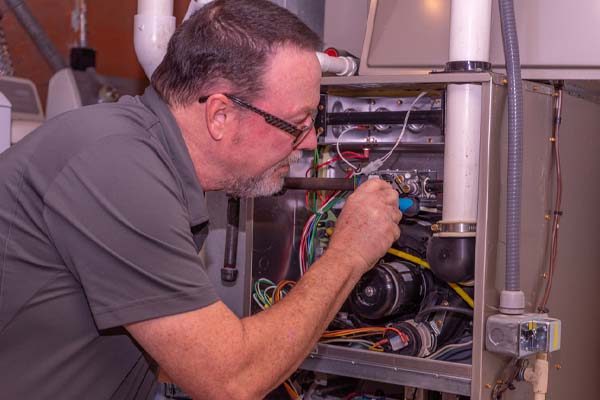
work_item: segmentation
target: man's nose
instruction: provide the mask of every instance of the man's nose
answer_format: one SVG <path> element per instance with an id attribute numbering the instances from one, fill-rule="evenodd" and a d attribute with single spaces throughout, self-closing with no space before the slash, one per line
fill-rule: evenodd
<path id="1" fill-rule="evenodd" d="M 313 126 L 308 134 L 299 142 L 295 148 L 297 150 L 313 150 L 316 148 L 317 144 L 317 139 L 316 130 L 314 126 Z"/>

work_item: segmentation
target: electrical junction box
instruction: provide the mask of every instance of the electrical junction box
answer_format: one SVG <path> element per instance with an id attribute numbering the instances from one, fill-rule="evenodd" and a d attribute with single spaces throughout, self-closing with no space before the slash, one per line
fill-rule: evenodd
<path id="1" fill-rule="evenodd" d="M 504 354 L 515 357 L 520 358 L 526 357 L 538 353 L 546 353 L 556 351 L 560 349 L 561 334 L 561 321 L 554 318 L 550 318 L 545 314 L 530 313 L 522 315 L 509 315 L 499 314 L 490 316 L 487 321 L 486 326 L 486 347 L 488 351 Z"/>

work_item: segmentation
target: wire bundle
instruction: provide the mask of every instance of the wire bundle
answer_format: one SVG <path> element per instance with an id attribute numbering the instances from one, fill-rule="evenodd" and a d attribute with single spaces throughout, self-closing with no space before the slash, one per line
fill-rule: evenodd
<path id="1" fill-rule="evenodd" d="M 435 352 L 427 356 L 427 358 L 437 360 L 450 360 L 457 361 L 465 359 L 469 359 L 471 357 L 473 340 L 462 343 L 449 344 L 440 348 Z"/>
<path id="2" fill-rule="evenodd" d="M 285 280 L 277 284 L 266 278 L 259 278 L 254 284 L 254 292 L 252 297 L 256 304 L 263 310 L 268 308 L 283 298 L 295 284 L 295 282 L 290 280 Z M 262 289 L 261 285 L 267 285 L 267 288 Z"/>
<path id="3" fill-rule="evenodd" d="M 305 224 L 301 236 L 299 252 L 300 277 L 304 275 L 310 265 L 314 262 L 315 256 L 315 239 L 320 222 L 328 213 L 332 208 L 346 197 L 348 192 L 335 191 L 325 198 L 319 193 L 307 191 L 306 198 L 306 204 L 308 209 L 313 213 Z M 317 150 L 315 154 L 313 165 L 306 171 L 305 176 L 309 176 L 312 170 L 314 175 L 317 175 L 319 170 L 324 167 L 329 166 L 342 159 L 341 155 L 320 163 Z M 367 156 L 354 152 L 349 151 L 342 153 L 347 157 L 353 159 L 365 159 Z M 345 177 L 349 179 L 354 179 L 351 171 Z M 317 196 L 319 196 L 320 206 L 317 206 Z"/>
<path id="4" fill-rule="evenodd" d="M 319 209 L 315 213 L 310 216 L 303 229 L 301 236 L 299 254 L 300 276 L 304 275 L 310 265 L 314 262 L 315 251 L 315 245 L 314 240 L 317 235 L 317 229 L 321 220 L 334 206 L 345 198 L 347 192 L 340 192 L 338 191 L 333 193 Z"/>
<path id="5" fill-rule="evenodd" d="M 327 331 L 321 336 L 320 343 L 341 343 L 354 344 L 366 347 L 368 350 L 381 352 L 385 351 L 383 345 L 389 343 L 389 339 L 386 335 L 386 333 L 391 332 L 397 335 L 404 344 L 409 344 L 409 339 L 406 334 L 395 328 L 389 327 L 363 327 L 365 328 L 347 329 L 343 330 Z M 379 340 L 375 341 L 376 337 L 380 335 L 384 336 Z"/>

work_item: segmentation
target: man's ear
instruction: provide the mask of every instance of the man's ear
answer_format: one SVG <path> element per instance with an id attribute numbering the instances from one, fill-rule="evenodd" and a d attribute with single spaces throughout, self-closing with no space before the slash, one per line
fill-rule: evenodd
<path id="1" fill-rule="evenodd" d="M 234 128 L 233 126 L 236 122 L 236 118 L 234 117 L 232 104 L 227 97 L 221 94 L 217 94 L 209 97 L 205 104 L 205 114 L 208 131 L 213 140 L 218 141 L 222 140 L 228 132 Z"/>

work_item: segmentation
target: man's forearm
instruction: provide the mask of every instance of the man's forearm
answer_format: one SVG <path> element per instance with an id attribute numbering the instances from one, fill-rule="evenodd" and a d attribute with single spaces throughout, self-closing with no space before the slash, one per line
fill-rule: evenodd
<path id="1" fill-rule="evenodd" d="M 297 284 L 288 296 L 267 310 L 256 315 L 242 320 L 246 332 L 249 355 L 256 361 L 252 363 L 253 367 L 267 366 L 268 374 L 263 375 L 264 382 L 256 382 L 257 375 L 253 372 L 247 375 L 253 377 L 252 385 L 269 389 L 273 382 L 273 376 L 278 377 L 277 382 L 281 382 L 296 369 L 314 346 L 353 288 L 360 276 L 357 260 L 352 260 L 340 253 L 336 254 L 325 253 Z"/>

